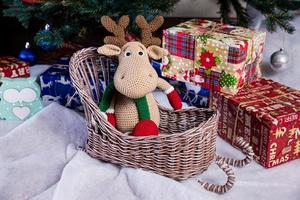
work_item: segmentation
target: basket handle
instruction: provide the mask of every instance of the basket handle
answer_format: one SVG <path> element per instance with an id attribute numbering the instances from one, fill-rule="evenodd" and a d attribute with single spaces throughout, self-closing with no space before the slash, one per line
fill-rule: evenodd
<path id="1" fill-rule="evenodd" d="M 252 146 L 241 137 L 237 137 L 234 144 L 238 147 L 237 148 L 241 150 L 246 156 L 244 159 L 237 159 L 225 157 L 218 155 L 216 156 L 216 160 L 219 160 L 224 162 L 235 167 L 243 167 L 247 165 L 253 160 L 254 154 Z"/>
<path id="2" fill-rule="evenodd" d="M 198 183 L 201 184 L 204 188 L 205 189 L 212 192 L 220 194 L 226 193 L 228 191 L 234 186 L 235 181 L 235 177 L 234 173 L 232 169 L 228 164 L 221 160 L 216 160 L 215 163 L 224 171 L 227 176 L 227 182 L 223 185 L 219 185 L 206 182 L 201 182 L 203 181 L 198 180 Z"/>

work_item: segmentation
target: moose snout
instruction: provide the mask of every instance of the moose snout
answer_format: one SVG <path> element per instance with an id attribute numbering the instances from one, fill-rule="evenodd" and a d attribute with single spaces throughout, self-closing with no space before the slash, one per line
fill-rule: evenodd
<path id="1" fill-rule="evenodd" d="M 157 85 L 158 76 L 154 70 L 152 71 L 138 70 L 134 72 L 119 72 L 117 71 L 114 77 L 114 84 L 117 91 L 126 96 L 130 98 L 134 98 L 134 99 L 142 97 L 151 92 L 154 91 Z"/>

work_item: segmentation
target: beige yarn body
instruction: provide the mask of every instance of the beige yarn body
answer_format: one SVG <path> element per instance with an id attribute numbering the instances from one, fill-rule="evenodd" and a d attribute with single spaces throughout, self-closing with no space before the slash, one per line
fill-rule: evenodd
<path id="1" fill-rule="evenodd" d="M 132 130 L 139 121 L 139 118 L 137 108 L 133 99 L 127 97 L 119 93 L 115 96 L 117 100 L 115 106 L 116 124 L 116 128 L 120 131 L 124 133 L 127 132 L 131 132 Z M 160 120 L 159 109 L 152 93 L 150 93 L 146 95 L 150 112 L 150 119 L 155 122 L 155 123 L 158 127 L 159 125 Z"/>

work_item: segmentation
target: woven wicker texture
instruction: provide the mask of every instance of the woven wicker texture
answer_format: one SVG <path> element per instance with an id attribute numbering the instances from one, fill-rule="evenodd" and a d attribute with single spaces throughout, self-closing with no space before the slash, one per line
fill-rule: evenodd
<path id="1" fill-rule="evenodd" d="M 141 168 L 165 176 L 178 180 L 184 180 L 197 175 L 206 170 L 211 163 L 215 160 L 222 170 L 227 174 L 228 178 L 227 182 L 222 186 L 200 181 L 198 182 L 206 189 L 218 193 L 224 193 L 231 189 L 235 180 L 234 174 L 232 170 L 226 162 L 234 162 L 234 159 L 231 160 L 215 155 L 217 131 L 217 126 L 219 115 L 213 109 L 205 109 L 193 108 L 174 111 L 160 107 L 160 116 L 161 120 L 159 128 L 160 132 L 160 136 L 140 137 L 133 137 L 122 133 L 109 124 L 100 113 L 97 105 L 100 99 L 99 84 L 97 80 L 98 74 L 104 63 L 108 63 L 96 52 L 96 48 L 90 48 L 81 50 L 74 54 L 70 63 L 70 72 L 73 83 L 78 91 L 84 106 L 89 135 L 85 150 L 92 157 L 128 167 Z M 240 146 L 247 146 L 244 142 Z M 246 160 L 243 164 L 247 164 Z"/>

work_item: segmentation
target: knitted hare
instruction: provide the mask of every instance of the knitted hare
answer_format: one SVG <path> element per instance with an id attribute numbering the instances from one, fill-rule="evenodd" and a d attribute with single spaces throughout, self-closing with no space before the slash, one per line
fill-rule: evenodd
<path id="1" fill-rule="evenodd" d="M 166 93 L 172 107 L 176 110 L 182 108 L 182 103 L 179 96 L 172 86 L 167 82 L 159 77 L 150 62 L 149 57 L 157 60 L 168 54 L 168 51 L 156 45 L 160 45 L 160 39 L 152 36 L 152 32 L 156 31 L 163 23 L 163 17 L 159 16 L 148 24 L 143 16 L 137 16 L 136 21 L 137 25 L 141 28 L 141 42 L 134 41 L 128 43 L 125 38 L 125 29 L 129 23 L 129 16 L 122 16 L 117 23 L 107 16 L 103 16 L 101 19 L 102 24 L 108 31 L 112 32 L 115 36 L 108 36 L 103 40 L 106 44 L 98 48 L 98 53 L 108 56 L 118 56 L 119 60 L 119 64 L 115 73 L 113 82 L 109 84 L 105 91 L 99 106 L 100 111 L 104 113 L 110 123 L 122 132 L 132 132 L 132 136 L 146 136 L 159 134 L 158 128 L 160 120 L 159 109 L 152 93 L 157 87 Z M 151 44 L 156 44 L 151 46 Z"/>

